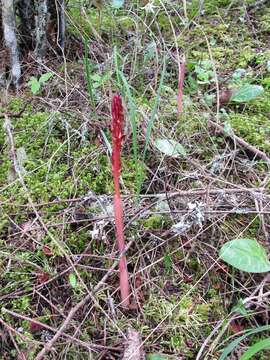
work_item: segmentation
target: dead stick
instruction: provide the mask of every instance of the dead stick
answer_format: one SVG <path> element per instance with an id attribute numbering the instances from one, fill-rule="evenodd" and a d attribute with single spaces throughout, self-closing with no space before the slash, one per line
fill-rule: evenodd
<path id="1" fill-rule="evenodd" d="M 209 120 L 209 123 L 224 135 L 229 137 L 239 145 L 243 147 L 254 154 L 255 156 L 260 158 L 266 162 L 270 165 L 270 158 L 262 151 L 258 149 L 254 146 L 246 142 L 246 141 L 234 134 L 225 130 L 222 126 L 211 120 Z"/>

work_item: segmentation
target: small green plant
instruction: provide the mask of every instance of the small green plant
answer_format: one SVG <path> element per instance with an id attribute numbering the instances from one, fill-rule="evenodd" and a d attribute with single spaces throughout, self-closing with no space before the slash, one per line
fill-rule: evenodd
<path id="1" fill-rule="evenodd" d="M 245 238 L 239 238 L 228 242 L 223 245 L 219 253 L 220 258 L 232 266 L 240 270 L 251 273 L 261 273 L 270 271 L 270 264 L 265 250 L 256 240 Z M 228 344 L 221 355 L 219 360 L 225 360 L 230 353 L 248 336 L 263 331 L 270 329 L 269 325 L 263 326 L 252 329 L 246 330 L 244 334 Z M 247 349 L 247 351 L 241 356 L 240 360 L 247 360 L 251 359 L 259 352 L 265 349 L 270 349 L 270 338 L 268 337 L 258 341 Z"/>
<path id="2" fill-rule="evenodd" d="M 198 83 L 199 84 L 209 84 L 214 81 L 214 75 L 212 62 L 209 60 L 203 60 L 196 64 L 194 70 L 194 71 L 196 75 Z"/>
<path id="3" fill-rule="evenodd" d="M 47 73 L 42 74 L 39 79 L 36 77 L 31 76 L 27 84 L 30 88 L 31 92 L 35 95 L 39 93 L 43 85 L 44 85 L 48 82 L 50 78 L 51 78 L 55 75 L 51 72 L 47 72 Z"/>

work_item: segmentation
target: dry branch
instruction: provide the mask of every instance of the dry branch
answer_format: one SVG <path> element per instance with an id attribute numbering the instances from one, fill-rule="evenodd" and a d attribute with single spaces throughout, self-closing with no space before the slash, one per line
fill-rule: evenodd
<path id="1" fill-rule="evenodd" d="M 262 151 L 258 149 L 254 146 L 248 143 L 243 139 L 232 133 L 225 130 L 222 126 L 211 120 L 209 120 L 209 122 L 211 125 L 212 126 L 220 132 L 227 137 L 230 137 L 234 142 L 252 153 L 257 157 L 263 160 L 270 165 L 270 158 Z"/>

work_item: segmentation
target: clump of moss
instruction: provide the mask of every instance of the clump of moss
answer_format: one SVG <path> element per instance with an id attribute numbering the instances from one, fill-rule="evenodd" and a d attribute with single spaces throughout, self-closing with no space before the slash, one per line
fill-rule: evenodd
<path id="1" fill-rule="evenodd" d="M 187 348 L 186 344 L 190 342 L 197 343 L 197 339 L 201 337 L 204 338 L 208 336 L 211 330 L 210 326 L 205 326 L 205 324 L 213 320 L 213 317 L 220 318 L 225 315 L 224 310 L 220 303 L 219 295 L 213 290 L 207 302 L 203 299 L 194 294 L 190 293 L 189 295 L 180 296 L 170 295 L 170 301 L 157 294 L 151 294 L 148 300 L 143 307 L 146 321 L 149 325 L 154 326 L 165 319 L 166 319 L 167 331 L 160 339 L 160 343 L 165 345 L 173 350 L 181 350 L 185 354 L 186 358 L 194 358 L 194 349 Z M 186 285 L 184 286 L 185 294 L 190 291 L 190 287 Z M 181 288 L 179 290 L 181 293 Z"/>
<path id="2" fill-rule="evenodd" d="M 270 31 L 270 12 L 269 8 L 267 8 L 263 11 L 265 12 L 260 16 L 259 23 L 259 25 L 262 31 L 266 33 L 269 33 Z"/>
<path id="3" fill-rule="evenodd" d="M 119 33 L 134 32 L 136 27 L 136 23 L 130 15 L 121 11 L 115 13 L 111 10 L 109 6 L 103 6 L 99 9 L 92 8 L 88 11 L 86 13 L 82 14 L 80 9 L 76 7 L 70 9 L 70 16 L 79 28 L 82 28 L 85 34 L 91 34 L 93 29 L 102 35 L 107 36 L 113 33 L 114 34 Z M 71 32 L 75 32 L 77 35 L 81 35 L 77 28 L 73 26 L 69 28 Z M 116 39 L 116 36 L 113 36 L 113 39 Z"/>
<path id="4" fill-rule="evenodd" d="M 142 223 L 145 229 L 150 230 L 159 230 L 163 228 L 166 221 L 167 223 L 168 219 L 165 219 L 164 216 L 158 215 L 152 215 L 146 219 L 142 221 Z"/>

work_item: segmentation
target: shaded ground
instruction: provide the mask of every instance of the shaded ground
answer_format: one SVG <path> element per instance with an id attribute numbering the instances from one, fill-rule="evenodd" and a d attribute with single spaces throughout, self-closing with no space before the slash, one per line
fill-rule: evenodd
<path id="1" fill-rule="evenodd" d="M 198 15 L 198 3 L 188 4 L 186 15 L 177 1 L 127 3 L 125 9 L 113 10 L 109 7 L 84 9 L 74 2 L 70 6 L 68 16 L 69 40 L 66 60 L 63 64 L 54 59 L 49 60 L 41 73 L 52 71 L 53 75 L 34 96 L 26 82 L 33 76 L 40 77 L 35 64 L 26 63 L 23 84 L 18 95 L 1 91 L 1 113 L 15 114 L 28 104 L 20 117 L 10 117 L 11 127 L 7 129 L 1 114 L 0 149 L 0 199 L 1 334 L 0 359 L 35 359 L 44 344 L 50 341 L 70 312 L 81 301 L 87 297 L 54 345 L 46 359 L 121 359 L 124 348 L 124 338 L 128 325 L 139 330 L 146 353 L 162 353 L 177 359 L 218 359 L 223 348 L 239 331 L 268 323 L 268 280 L 262 275 L 250 276 L 235 270 L 218 259 L 218 251 L 222 244 L 239 236 L 255 238 L 269 251 L 269 165 L 212 128 L 208 120 L 218 121 L 250 144 L 270 155 L 270 53 L 269 49 L 270 11 L 267 7 L 248 12 L 242 1 L 208 1 L 204 3 L 203 14 Z M 122 189 L 125 209 L 126 241 L 131 243 L 127 254 L 134 307 L 128 311 L 119 306 L 117 267 L 110 270 L 117 256 L 114 234 L 112 203 L 113 186 L 110 159 L 110 104 L 112 93 L 120 91 L 125 102 L 127 123 L 122 166 Z M 225 101 L 228 90 L 244 83 L 262 85 L 265 93 L 249 103 L 236 105 Z M 178 55 L 186 54 L 187 62 L 184 89 L 184 109 L 181 116 L 177 115 Z M 166 156 L 155 147 L 157 138 L 173 139 L 182 144 L 188 156 L 176 157 Z M 252 338 L 242 342 L 230 359 L 238 359 L 246 346 L 259 338 Z M 150 138 L 145 130 L 152 120 L 153 126 Z M 149 140 L 144 165 L 141 156 Z M 88 66 L 90 77 L 87 83 L 84 63 Z M 136 195 L 141 177 L 142 181 L 140 196 Z M 268 359 L 270 355 L 266 353 L 257 359 Z M 220 106 L 217 117 L 217 93 Z M 137 137 L 131 132 L 137 126 Z M 14 170 L 14 157 L 18 166 Z M 241 307 L 241 300 L 247 303 Z"/>

